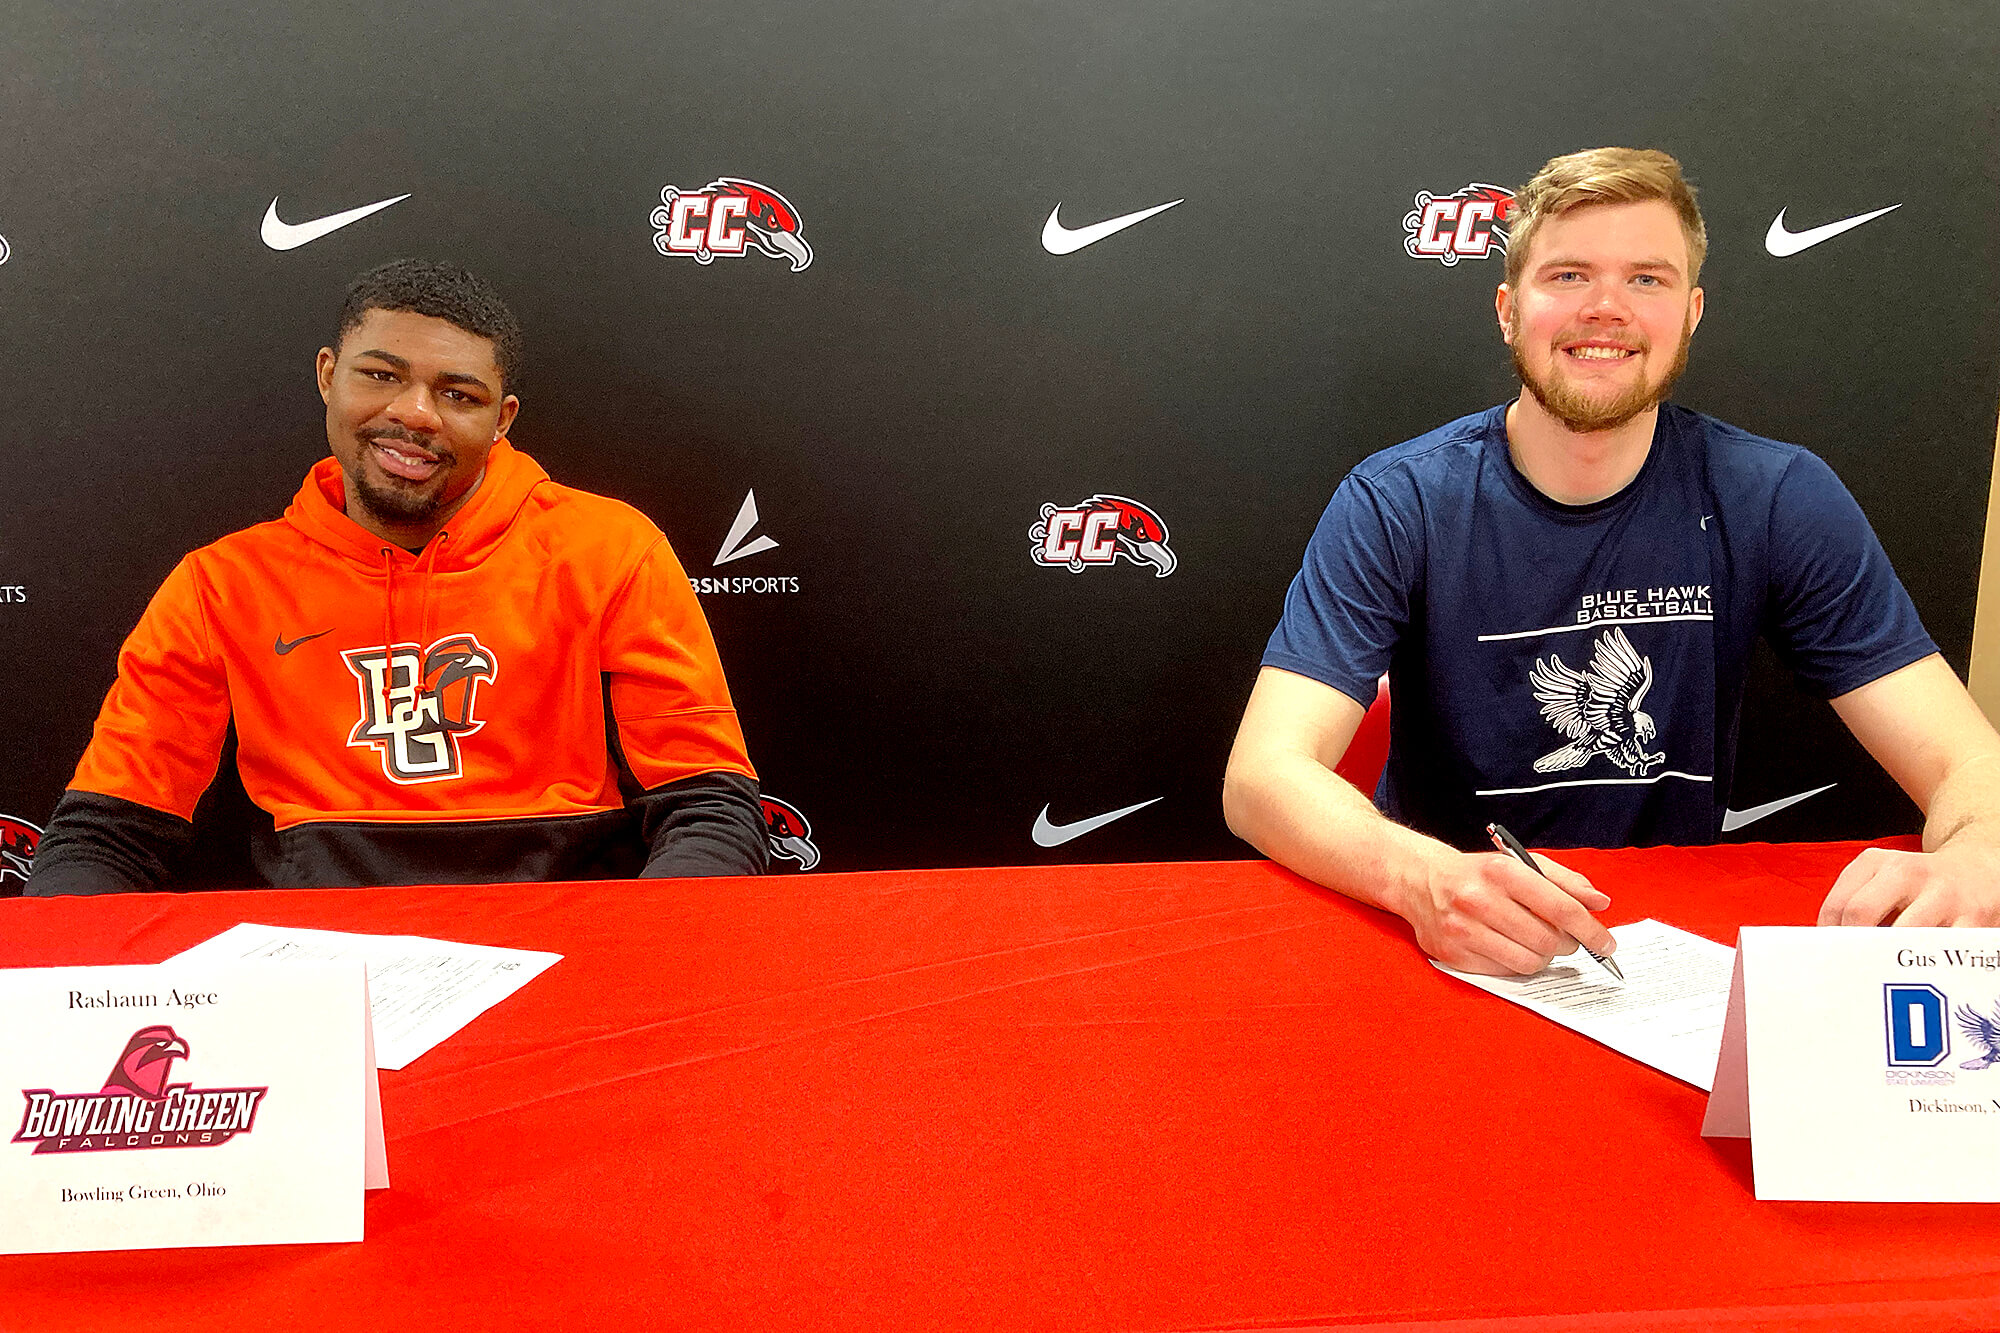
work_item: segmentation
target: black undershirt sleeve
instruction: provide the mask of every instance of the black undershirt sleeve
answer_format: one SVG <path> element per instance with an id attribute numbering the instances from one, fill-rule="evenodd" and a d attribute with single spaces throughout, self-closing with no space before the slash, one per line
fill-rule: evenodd
<path id="1" fill-rule="evenodd" d="M 122 798 L 70 789 L 64 793 L 41 837 L 24 896 L 50 896 L 161 890 L 170 876 L 172 868 L 193 841 L 194 825 L 187 820 Z"/>
<path id="2" fill-rule="evenodd" d="M 716 772 L 703 774 L 648 789 L 628 802 L 641 817 L 641 833 L 649 852 L 641 878 L 748 875 L 765 873 L 770 853 L 756 781 L 733 773 Z"/>

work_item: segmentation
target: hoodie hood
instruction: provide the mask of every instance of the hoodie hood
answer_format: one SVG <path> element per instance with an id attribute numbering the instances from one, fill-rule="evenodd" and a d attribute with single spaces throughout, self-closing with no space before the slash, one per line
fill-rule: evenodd
<path id="1" fill-rule="evenodd" d="M 386 561 L 422 560 L 427 568 L 437 573 L 474 568 L 499 545 L 535 487 L 549 481 L 546 470 L 503 438 L 492 445 L 485 472 L 473 495 L 416 557 L 365 529 L 345 512 L 344 478 L 338 460 L 329 455 L 313 465 L 283 518 L 311 540 L 370 570 L 383 571 Z"/>

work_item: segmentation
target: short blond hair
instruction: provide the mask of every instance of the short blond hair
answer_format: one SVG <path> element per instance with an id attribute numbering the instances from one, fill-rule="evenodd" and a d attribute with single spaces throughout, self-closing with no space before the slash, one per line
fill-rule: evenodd
<path id="1" fill-rule="evenodd" d="M 1695 199 L 1696 189 L 1683 176 L 1680 164 L 1673 156 L 1659 150 L 1604 147 L 1554 157 L 1518 192 L 1508 234 L 1506 281 L 1511 286 L 1518 285 L 1535 233 L 1543 221 L 1591 205 L 1662 201 L 1672 206 L 1681 224 L 1689 254 L 1688 284 L 1695 285 L 1707 250 L 1706 228 Z"/>

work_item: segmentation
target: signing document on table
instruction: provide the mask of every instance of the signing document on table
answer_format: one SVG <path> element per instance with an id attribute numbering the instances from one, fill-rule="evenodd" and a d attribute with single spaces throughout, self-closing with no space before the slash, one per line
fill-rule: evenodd
<path id="1" fill-rule="evenodd" d="M 244 922 L 176 956 L 176 962 L 359 961 L 366 964 L 378 1067 L 399 1071 L 560 960 L 561 954 L 479 946 L 413 936 L 372 935 L 266 926 Z"/>
<path id="2" fill-rule="evenodd" d="M 1728 1001 L 1734 954 L 1733 949 L 1658 921 L 1646 920 L 1613 928 L 1625 981 L 1614 981 L 1579 953 L 1526 977 L 1495 977 L 1463 973 L 1436 962 L 1438 970 L 1524 1007 L 1706 1091 L 1711 1089 Z"/>

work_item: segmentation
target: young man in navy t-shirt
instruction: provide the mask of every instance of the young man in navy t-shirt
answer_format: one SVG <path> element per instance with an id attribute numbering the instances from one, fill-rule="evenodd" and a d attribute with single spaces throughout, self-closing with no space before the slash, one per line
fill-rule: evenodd
<path id="1" fill-rule="evenodd" d="M 1603 148 L 1551 160 L 1520 194 L 1496 312 L 1525 393 L 1364 460 L 1336 490 L 1291 587 L 1230 758 L 1223 799 L 1230 827 L 1268 855 L 1319 882 L 1405 917 L 1426 953 L 1469 972 L 1533 973 L 1576 940 L 1607 954 L 1615 943 L 1590 913 L 1609 903 L 1583 876 L 1543 857 L 1549 880 L 1486 848 L 1485 824 L 1498 821 L 1526 842 L 1550 847 L 1713 842 L 1729 795 L 1747 661 L 1760 633 L 1927 812 L 1923 853 L 1867 850 L 1839 876 L 1819 915 L 1824 924 L 2000 925 L 2000 740 L 1937 651 L 1856 503 L 1818 457 L 1662 401 L 1683 368 L 1705 301 L 1697 281 L 1707 239 L 1691 188 L 1666 153 Z M 1385 673 L 1391 681 L 1391 749 L 1374 802 L 1333 773 Z"/>

